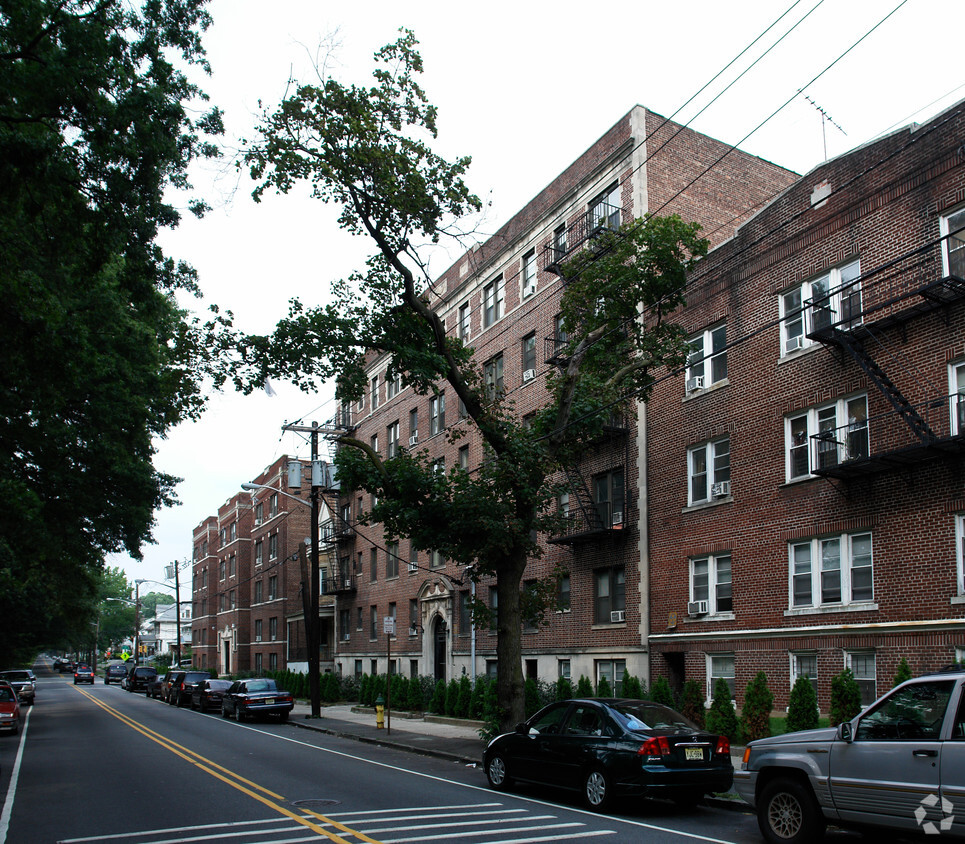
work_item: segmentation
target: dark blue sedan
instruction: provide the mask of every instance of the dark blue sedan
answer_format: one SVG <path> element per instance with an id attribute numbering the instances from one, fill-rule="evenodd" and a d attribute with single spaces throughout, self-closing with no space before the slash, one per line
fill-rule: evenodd
<path id="1" fill-rule="evenodd" d="M 274 716 L 285 722 L 294 706 L 293 696 L 286 690 L 279 688 L 275 680 L 266 678 L 255 678 L 235 681 L 223 694 L 221 705 L 222 717 L 229 718 L 233 715 L 239 721 L 260 716 Z"/>

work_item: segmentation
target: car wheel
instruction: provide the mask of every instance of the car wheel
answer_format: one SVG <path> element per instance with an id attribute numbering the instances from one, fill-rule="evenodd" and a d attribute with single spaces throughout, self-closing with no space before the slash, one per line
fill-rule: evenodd
<path id="1" fill-rule="evenodd" d="M 677 806 L 686 809 L 693 809 L 701 803 L 703 796 L 703 792 L 681 792 L 674 795 L 672 799 Z"/>
<path id="2" fill-rule="evenodd" d="M 513 786 L 513 781 L 508 772 L 508 766 L 505 757 L 500 753 L 494 753 L 489 759 L 486 766 L 486 774 L 488 782 L 492 788 L 499 791 L 510 790 Z"/>
<path id="3" fill-rule="evenodd" d="M 229 715 L 225 706 L 222 704 L 221 712 L 222 718 L 229 718 Z"/>
<path id="4" fill-rule="evenodd" d="M 820 839 L 826 827 L 826 822 L 808 786 L 794 779 L 779 778 L 772 781 L 763 789 L 757 812 L 759 828 L 764 838 L 771 844 L 802 844 Z"/>
<path id="5" fill-rule="evenodd" d="M 242 723 L 243 719 L 242 713 L 240 707 L 235 708 L 235 718 L 238 723 Z"/>
<path id="6" fill-rule="evenodd" d="M 287 722 L 287 721 L 289 717 L 289 713 L 287 712 L 281 712 L 279 715 L 279 719 L 281 723 Z"/>
<path id="7" fill-rule="evenodd" d="M 610 805 L 612 794 L 612 781 L 603 768 L 592 768 L 585 774 L 583 782 L 583 799 L 587 807 L 593 811 L 601 812 Z"/>

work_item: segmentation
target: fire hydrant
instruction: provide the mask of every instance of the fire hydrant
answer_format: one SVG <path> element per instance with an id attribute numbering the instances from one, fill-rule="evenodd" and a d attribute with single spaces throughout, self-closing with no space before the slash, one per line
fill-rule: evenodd
<path id="1" fill-rule="evenodd" d="M 385 721 L 384 698 L 380 693 L 376 701 L 376 725 L 379 730 L 384 728 Z"/>

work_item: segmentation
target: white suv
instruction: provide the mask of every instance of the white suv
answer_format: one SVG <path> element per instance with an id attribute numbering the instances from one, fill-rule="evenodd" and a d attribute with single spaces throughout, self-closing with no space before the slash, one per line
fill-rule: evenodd
<path id="1" fill-rule="evenodd" d="M 965 670 L 957 667 L 911 680 L 896 687 L 850 721 L 831 728 L 799 732 L 752 741 L 746 748 L 740 770 L 734 772 L 734 787 L 741 797 L 756 807 L 759 827 L 767 842 L 793 844 L 818 840 L 829 822 L 840 827 L 881 828 L 965 838 Z"/>

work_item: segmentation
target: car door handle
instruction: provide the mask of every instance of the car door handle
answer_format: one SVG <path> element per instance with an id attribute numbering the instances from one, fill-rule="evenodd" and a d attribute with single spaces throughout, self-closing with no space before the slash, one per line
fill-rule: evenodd
<path id="1" fill-rule="evenodd" d="M 920 749 L 913 751 L 913 756 L 918 757 L 937 757 L 938 753 L 937 750 L 926 750 Z"/>

